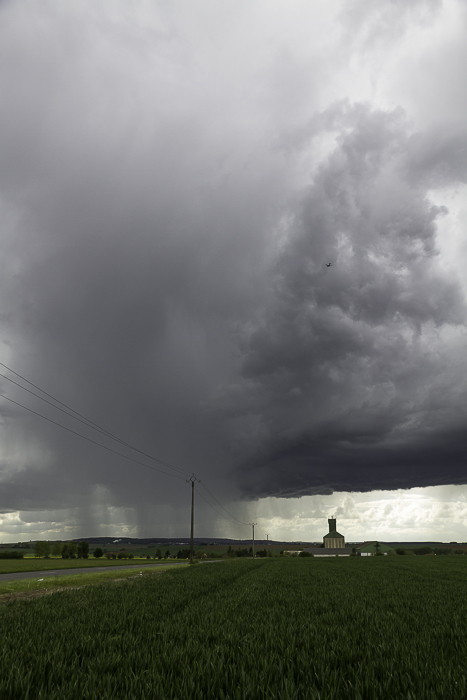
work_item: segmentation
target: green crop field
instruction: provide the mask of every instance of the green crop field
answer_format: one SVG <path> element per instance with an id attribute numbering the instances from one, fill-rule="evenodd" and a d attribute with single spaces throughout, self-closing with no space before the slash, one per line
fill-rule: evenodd
<path id="1" fill-rule="evenodd" d="M 31 601 L 18 601 L 0 606 L 0 697 L 4 700 L 132 699 L 140 698 L 184 700 L 304 699 L 391 700 L 464 700 L 467 696 L 467 608 L 466 599 L 467 557 L 398 557 L 236 560 L 179 569 L 127 582 L 59 593 Z"/>
<path id="2" fill-rule="evenodd" d="M 40 571 L 48 571 L 66 569 L 103 567 L 124 566 L 128 566 L 155 563 L 153 560 L 142 559 L 132 558 L 134 559 L 108 560 L 104 557 L 99 559 L 74 559 L 50 558 L 46 559 L 38 558 L 11 560 L 0 560 L 0 583 L 2 573 L 14 573 Z M 177 560 L 170 560 L 174 565 Z M 157 560 L 161 564 L 166 562 Z"/>

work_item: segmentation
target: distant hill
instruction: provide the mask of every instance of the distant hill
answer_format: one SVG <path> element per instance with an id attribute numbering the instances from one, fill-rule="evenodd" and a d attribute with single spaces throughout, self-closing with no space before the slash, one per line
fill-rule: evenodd
<path id="1" fill-rule="evenodd" d="M 99 545 L 103 546 L 115 544 L 125 545 L 125 544 L 141 546 L 190 545 L 190 537 L 156 538 L 158 537 L 146 538 L 135 538 L 123 536 L 112 536 L 110 537 L 82 537 L 64 541 L 74 541 L 78 542 L 83 540 L 87 541 L 90 545 Z M 212 545 L 251 545 L 251 538 L 242 540 L 238 539 L 220 538 L 196 538 L 192 539 L 196 547 Z M 283 544 L 299 546 L 313 544 L 302 542 L 288 542 L 259 539 L 255 539 L 255 545 L 278 545 Z"/>

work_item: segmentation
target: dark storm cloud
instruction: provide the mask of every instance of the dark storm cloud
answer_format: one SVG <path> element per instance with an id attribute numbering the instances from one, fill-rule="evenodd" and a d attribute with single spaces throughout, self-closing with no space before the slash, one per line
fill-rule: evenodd
<path id="1" fill-rule="evenodd" d="M 462 375 L 462 361 L 444 338 L 443 330 L 462 328 L 466 318 L 464 298 L 459 284 L 443 266 L 437 243 L 437 221 L 448 214 L 447 207 L 431 204 L 427 187 L 457 183 L 465 174 L 466 152 L 453 146 L 453 138 L 439 133 L 437 140 L 424 135 L 410 136 L 401 111 L 389 113 L 343 104 L 335 147 L 303 195 L 301 204 L 291 215 L 292 227 L 276 266 L 274 292 L 261 322 L 248 330 L 242 367 L 243 389 L 237 386 L 231 396 L 234 413 L 239 395 L 249 410 L 249 425 L 244 434 L 245 451 L 256 441 L 257 453 L 246 458 L 239 475 L 247 495 L 298 495 L 333 491 L 370 490 L 465 482 L 465 446 L 459 426 L 465 418 L 466 387 Z M 336 110 L 332 108 L 329 121 L 330 128 L 337 129 Z"/>
<path id="2" fill-rule="evenodd" d="M 465 390 L 458 330 L 465 321 L 465 301 L 458 283 L 439 252 L 439 224 L 450 212 L 430 195 L 433 189 L 454 185 L 465 178 L 465 133 L 446 124 L 413 134 L 402 109 L 386 111 L 344 100 L 318 110 L 320 64 L 315 58 L 301 69 L 300 57 L 290 56 L 285 70 L 279 50 L 268 60 L 239 23 L 243 52 L 228 32 L 237 15 L 216 5 L 216 47 L 212 52 L 197 24 L 191 35 L 176 12 L 162 6 L 128 17 L 123 4 L 92 6 L 48 2 L 43 15 L 30 3 L 3 6 L 0 75 L 2 85 L 0 203 L 3 222 L 0 289 L 3 353 L 0 360 L 104 427 L 143 450 L 197 474 L 223 498 L 281 493 L 289 496 L 338 490 L 366 490 L 463 481 L 459 424 L 465 417 Z M 165 525 L 186 486 L 183 478 L 170 480 L 84 441 L 5 401 L 2 405 L 1 507 L 7 510 L 89 507 L 99 523 L 98 499 L 117 508 L 137 507 L 140 529 Z M 115 449 L 121 448 L 59 414 L 0 378 L 1 392 Z M 230 47 L 216 62 L 218 31 Z M 313 179 L 303 190 L 303 163 Z M 327 157 L 313 155 L 316 143 L 329 151 Z M 296 112 L 282 98 L 293 93 Z"/>
<path id="3" fill-rule="evenodd" d="M 406 489 L 447 484 L 466 484 L 466 458 L 467 441 L 463 426 L 454 430 L 431 434 L 418 438 L 414 435 L 402 444 L 395 445 L 385 444 L 387 417 L 384 426 L 374 426 L 375 418 L 360 415 L 346 425 L 344 420 L 337 420 L 334 424 L 317 426 L 315 435 L 310 433 L 287 440 L 272 441 L 268 451 L 254 462 L 254 466 L 248 465 L 249 472 L 245 479 L 245 495 L 257 497 L 273 495 L 285 498 L 316 494 L 330 494 L 334 492 Z M 354 425 L 361 420 L 361 426 Z"/>
<path id="4" fill-rule="evenodd" d="M 147 48 L 134 39 L 139 30 L 133 18 L 128 29 L 116 13 L 115 26 L 90 8 L 65 10 L 51 2 L 43 18 L 31 7 L 4 15 L 5 54 L 19 59 L 2 74 L 5 97 L 2 124 L 1 204 L 7 223 L 3 230 L 2 329 L 5 363 L 97 423 L 157 457 L 213 479 L 225 468 L 226 456 L 205 403 L 213 388 L 233 371 L 232 327 L 250 315 L 253 301 L 266 295 L 264 275 L 270 256 L 264 242 L 283 196 L 282 155 L 271 151 L 262 124 L 235 118 L 238 96 L 233 89 L 221 109 L 222 125 L 216 112 L 217 82 L 205 82 L 195 63 L 187 67 L 184 42 L 175 29 L 169 38 L 155 31 Z M 181 481 L 162 477 L 94 446 L 3 401 L 2 411 L 6 434 L 3 476 L 8 482 L 2 493 L 2 504 L 16 508 L 38 507 L 85 505 L 99 485 L 107 487 L 114 506 L 166 502 L 179 492 Z M 10 397 L 98 441 L 98 436 L 2 380 L 1 389 Z M 20 50 L 24 20 L 30 44 Z"/>

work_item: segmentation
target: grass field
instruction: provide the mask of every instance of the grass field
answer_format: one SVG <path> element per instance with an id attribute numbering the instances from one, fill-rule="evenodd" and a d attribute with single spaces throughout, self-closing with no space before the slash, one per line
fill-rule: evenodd
<path id="1" fill-rule="evenodd" d="M 449 557 L 382 557 L 335 559 L 290 559 L 237 560 L 167 571 L 161 576 L 146 576 L 123 583 L 96 586 L 28 601 L 18 601 L 0 607 L 0 697 L 4 700 L 29 698 L 50 700 L 136 698 L 215 700 L 273 699 L 422 700 L 466 700 L 467 607 L 465 593 L 467 558 Z"/>
<path id="2" fill-rule="evenodd" d="M 0 582 L 2 573 L 13 573 L 37 571 L 48 571 L 64 569 L 103 567 L 122 566 L 126 566 L 150 563 L 154 563 L 154 560 L 140 559 L 135 558 L 131 559 L 113 560 L 108 560 L 104 557 L 99 559 L 72 559 L 52 558 L 48 559 L 38 558 L 12 560 L 8 559 L 0 559 Z M 163 563 L 162 559 L 159 563 Z"/>
<path id="3" fill-rule="evenodd" d="M 140 576 L 144 576 L 165 571 L 173 565 L 162 566 L 154 566 L 134 567 L 122 570 L 119 566 L 104 572 L 97 572 L 90 568 L 89 573 L 71 574 L 42 578 L 33 578 L 16 581 L 3 581 L 0 576 L 0 603 L 9 602 L 14 596 L 23 597 L 37 597 L 42 594 L 55 592 L 59 589 L 81 587 Z"/>

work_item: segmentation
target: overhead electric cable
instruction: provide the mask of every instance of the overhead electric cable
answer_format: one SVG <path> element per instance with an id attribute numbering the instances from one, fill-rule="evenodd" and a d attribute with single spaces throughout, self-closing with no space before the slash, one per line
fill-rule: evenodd
<path id="1" fill-rule="evenodd" d="M 86 419 L 81 419 L 69 412 L 49 401 L 43 397 L 18 383 L 5 375 L 0 373 L 0 376 L 27 392 L 43 401 L 58 410 L 59 410 L 75 420 L 77 420 L 86 426 L 98 431 L 102 434 L 112 438 L 123 444 L 128 445 L 124 441 L 101 428 Z"/>
<path id="2" fill-rule="evenodd" d="M 196 493 L 216 512 L 217 512 L 220 517 L 224 519 L 234 523 L 234 524 L 238 524 L 239 523 L 243 525 L 248 525 L 250 524 L 242 523 L 239 521 L 236 522 L 230 518 L 228 518 L 219 511 L 202 495 L 196 487 L 195 489 Z"/>
<path id="3" fill-rule="evenodd" d="M 112 453 L 123 457 L 128 460 L 150 469 L 171 477 L 179 479 L 184 481 L 184 478 L 172 473 L 163 471 L 152 466 L 146 464 L 106 446 L 63 425 L 16 401 L 0 393 L 0 397 L 5 399 L 20 407 L 25 409 L 47 421 L 73 434 L 74 434 L 91 443 L 99 446 Z"/>
<path id="4" fill-rule="evenodd" d="M 191 473 L 165 461 L 155 457 L 135 447 L 89 419 L 66 404 L 56 398 L 4 364 L 0 362 L 0 365 L 50 398 L 57 403 L 76 414 L 76 417 L 42 397 L 4 375 L 0 375 L 17 386 L 33 395 L 76 420 L 99 432 L 142 455 L 182 474 L 187 475 Z"/>
<path id="5" fill-rule="evenodd" d="M 0 361 L 1 366 L 54 401 L 58 406 L 3 374 L 0 376 L 20 388 L 86 426 L 93 429 L 142 455 L 168 468 L 176 471 L 186 476 L 191 473 L 143 451 L 115 435 L 58 399 Z M 181 477 L 150 466 L 89 438 L 23 405 L 4 395 L 0 394 L 5 399 L 35 414 L 53 424 L 117 455 L 165 475 L 181 479 Z M 228 518 L 217 510 L 202 494 L 197 491 L 202 499 L 223 518 L 237 524 L 248 525 L 229 512 L 203 482 L 202 484 L 211 498 L 228 514 Z"/>
<path id="6" fill-rule="evenodd" d="M 249 525 L 249 523 L 245 523 L 237 518 L 229 512 L 212 493 L 205 484 L 206 483 L 202 482 L 201 483 L 209 494 L 217 503 L 230 517 L 232 519 L 238 523 L 244 525 Z"/>

